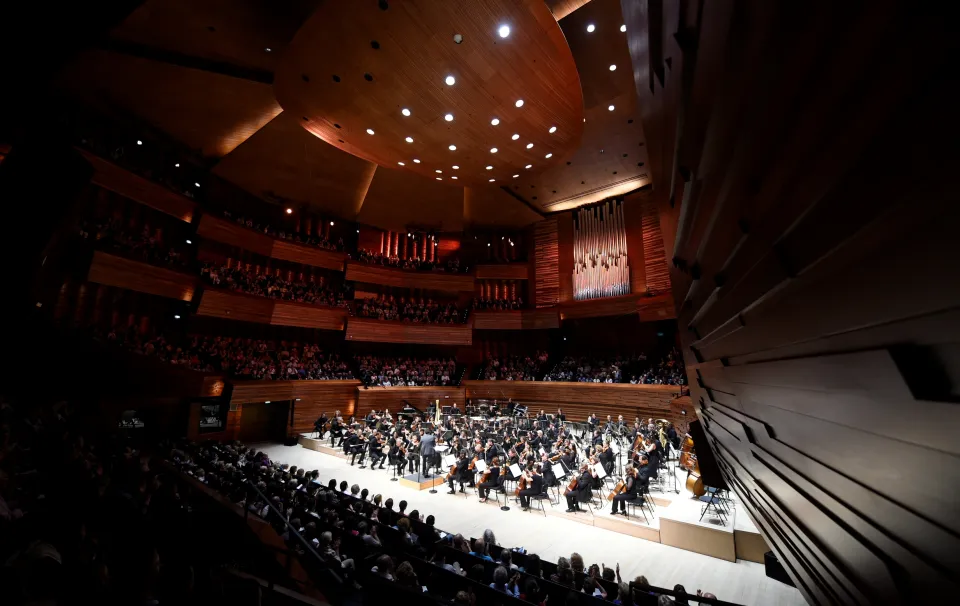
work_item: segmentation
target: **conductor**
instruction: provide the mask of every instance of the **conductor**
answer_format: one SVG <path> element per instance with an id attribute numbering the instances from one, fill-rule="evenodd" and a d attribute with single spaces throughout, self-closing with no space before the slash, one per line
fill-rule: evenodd
<path id="1" fill-rule="evenodd" d="M 432 429 L 428 429 L 421 439 L 421 453 L 424 472 L 423 477 L 427 478 L 431 477 L 429 471 L 435 455 L 435 448 L 436 440 Z"/>

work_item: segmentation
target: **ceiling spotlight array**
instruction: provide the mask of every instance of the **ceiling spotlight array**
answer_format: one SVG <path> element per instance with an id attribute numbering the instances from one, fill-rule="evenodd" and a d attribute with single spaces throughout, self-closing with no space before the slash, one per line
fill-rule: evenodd
<path id="1" fill-rule="evenodd" d="M 402 115 L 408 117 L 411 115 L 411 111 L 410 110 L 406 108 L 402 108 L 401 111 Z"/>

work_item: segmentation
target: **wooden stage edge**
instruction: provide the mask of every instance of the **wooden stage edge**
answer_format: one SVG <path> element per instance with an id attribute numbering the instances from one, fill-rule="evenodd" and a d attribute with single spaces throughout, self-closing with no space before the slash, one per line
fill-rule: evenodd
<path id="1" fill-rule="evenodd" d="M 736 507 L 726 525 L 722 528 L 712 527 L 708 522 L 698 522 L 699 506 L 697 501 L 681 497 L 672 500 L 654 492 L 652 497 L 656 505 L 656 516 L 646 513 L 650 520 L 647 524 L 638 509 L 629 518 L 609 515 L 610 505 L 606 499 L 598 510 L 567 514 L 562 494 L 558 505 L 544 499 L 542 513 L 536 506 L 523 513 L 511 493 L 507 504 L 521 515 L 552 516 L 697 553 L 730 561 L 743 560 L 763 563 L 763 553 L 769 550 L 762 535 L 750 524 L 748 529 L 738 528 L 734 531 L 734 515 L 746 515 L 741 506 Z M 436 487 L 446 492 L 443 473 L 428 479 L 419 478 L 414 474 L 399 478 L 398 484 L 408 489 L 422 491 Z M 304 448 L 342 459 L 347 458 L 340 449 L 330 448 L 328 440 L 322 441 L 309 436 L 314 434 L 301 434 L 297 442 Z M 491 496 L 486 504 L 476 503 L 481 507 L 498 507 L 502 504 Z M 458 493 L 458 498 L 476 499 L 476 492 L 469 488 L 465 494 Z M 556 495 L 550 491 L 551 498 Z"/>

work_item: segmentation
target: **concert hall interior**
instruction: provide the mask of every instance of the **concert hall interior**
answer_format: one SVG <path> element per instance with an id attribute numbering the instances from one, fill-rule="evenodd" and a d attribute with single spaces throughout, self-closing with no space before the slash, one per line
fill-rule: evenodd
<path id="1" fill-rule="evenodd" d="M 721 0 L 114 0 L 98 3 L 18 3 L 4 8 L 0 148 L 7 359 L 0 367 L 0 551 L 4 604 L 198 603 L 316 605 L 415 603 L 471 606 L 820 605 L 952 603 L 960 588 L 960 411 L 960 188 L 949 176 L 958 163 L 957 38 L 938 3 Z"/>

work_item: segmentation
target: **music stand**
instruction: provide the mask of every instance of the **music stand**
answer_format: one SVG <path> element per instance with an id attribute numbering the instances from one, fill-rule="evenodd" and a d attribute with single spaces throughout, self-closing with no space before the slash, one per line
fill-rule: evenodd
<path id="1" fill-rule="evenodd" d="M 431 462 L 434 460 L 438 461 L 442 459 L 442 454 L 449 449 L 449 445 L 437 445 Z M 429 491 L 430 494 L 438 494 L 434 484 Z M 434 477 L 439 474 L 435 473 Z"/>

